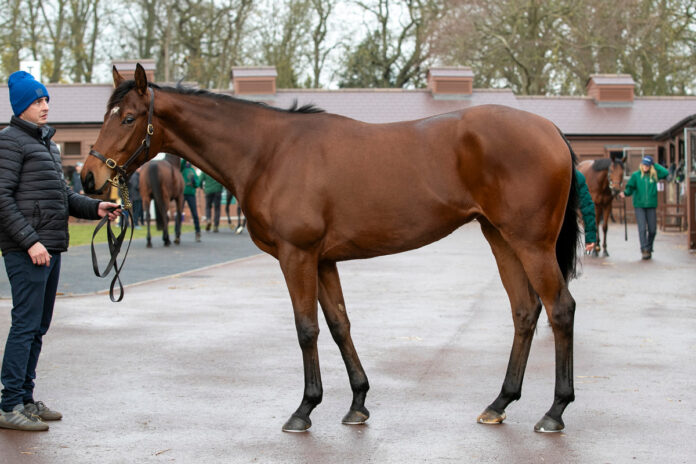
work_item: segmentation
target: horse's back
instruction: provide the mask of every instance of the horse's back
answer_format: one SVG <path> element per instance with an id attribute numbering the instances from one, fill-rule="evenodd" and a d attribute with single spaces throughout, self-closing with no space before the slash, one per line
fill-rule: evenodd
<path id="1" fill-rule="evenodd" d="M 261 192 L 273 191 L 267 223 L 275 225 L 277 234 L 292 242 L 312 243 L 321 240 L 326 254 L 332 258 L 375 256 L 415 248 L 442 238 L 463 224 L 479 216 L 484 216 L 493 224 L 504 228 L 517 221 L 522 228 L 527 221 L 535 219 L 545 225 L 555 221 L 551 228 L 559 228 L 572 178 L 572 162 L 567 145 L 555 126 L 547 120 L 529 113 L 501 106 L 482 106 L 410 122 L 376 125 L 338 118 L 315 118 L 311 138 L 306 133 L 288 138 L 272 174 L 258 185 Z M 535 238 L 543 239 L 558 232 L 548 232 L 542 227 Z"/>

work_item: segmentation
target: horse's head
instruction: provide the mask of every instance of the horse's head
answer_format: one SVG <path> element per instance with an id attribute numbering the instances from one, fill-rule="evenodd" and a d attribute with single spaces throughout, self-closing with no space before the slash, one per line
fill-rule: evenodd
<path id="1" fill-rule="evenodd" d="M 617 196 L 623 189 L 622 185 L 624 180 L 625 171 L 623 162 L 617 159 L 614 159 L 609 167 L 607 177 L 609 187 L 611 191 L 612 196 Z"/>
<path id="2" fill-rule="evenodd" d="M 103 125 L 96 141 L 82 169 L 82 184 L 86 193 L 101 193 L 108 184 L 118 182 L 120 176 L 123 180 L 139 167 L 157 154 L 156 149 L 151 149 L 151 145 L 156 138 L 153 123 L 154 91 L 148 85 L 146 74 L 141 65 L 137 63 L 134 80 L 126 81 L 113 67 L 113 76 L 115 89 L 108 103 Z"/>

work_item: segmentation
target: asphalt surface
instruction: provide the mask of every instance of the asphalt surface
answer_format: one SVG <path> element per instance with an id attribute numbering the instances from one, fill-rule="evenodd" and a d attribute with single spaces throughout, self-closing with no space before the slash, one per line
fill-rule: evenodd
<path id="1" fill-rule="evenodd" d="M 321 315 L 319 347 L 325 398 L 312 415 L 313 427 L 305 434 L 281 433 L 281 426 L 300 402 L 303 382 L 302 366 L 288 294 L 276 260 L 264 254 L 128 287 L 124 302 L 113 304 L 104 293 L 58 299 L 52 329 L 45 338 L 35 396 L 65 414 L 45 434 L 0 430 L 0 463 L 411 463 L 527 463 L 687 463 L 696 456 L 696 425 L 693 386 L 696 379 L 696 256 L 687 252 L 685 234 L 659 232 L 653 261 L 640 261 L 635 225 L 629 228 L 629 242 L 623 242 L 623 227 L 610 229 L 609 258 L 584 257 L 583 275 L 570 285 L 576 301 L 575 372 L 576 399 L 563 415 L 567 428 L 560 434 L 536 434 L 532 427 L 551 405 L 553 393 L 553 335 L 543 316 L 535 336 L 521 400 L 508 406 L 506 423 L 492 427 L 475 423 L 476 416 L 496 397 L 503 380 L 513 332 L 509 306 L 492 255 L 476 224 L 467 225 L 439 242 L 409 253 L 339 264 L 354 341 L 372 386 L 365 402 L 372 415 L 365 426 L 345 426 L 339 422 L 351 403 L 351 394 L 342 361 Z M 0 300 L 0 334 L 8 331 L 10 300 Z"/>
<path id="2" fill-rule="evenodd" d="M 152 226 L 152 248 L 146 248 L 146 239 L 133 240 L 120 276 L 122 284 L 126 286 L 238 259 L 261 253 L 250 239 L 246 229 L 238 236 L 224 223 L 217 233 L 202 231 L 202 242 L 195 242 L 195 234 L 191 232 L 182 234 L 180 245 L 171 245 L 165 248 L 160 233 Z M 104 278 L 96 277 L 93 270 L 90 245 L 70 247 L 61 257 L 61 272 L 58 291 L 59 297 L 80 295 L 98 292 L 108 292 L 113 273 Z M 11 289 L 3 264 L 0 270 L 0 298 L 11 298 Z M 108 248 L 106 244 L 97 244 L 95 248 L 101 272 L 109 261 Z M 117 262 L 121 263 L 127 245 L 127 241 Z M 174 240 L 173 233 L 169 239 Z"/>

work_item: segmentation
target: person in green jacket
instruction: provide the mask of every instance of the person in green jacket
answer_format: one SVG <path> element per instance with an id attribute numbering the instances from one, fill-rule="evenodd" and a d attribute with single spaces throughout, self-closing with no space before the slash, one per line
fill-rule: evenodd
<path id="1" fill-rule="evenodd" d="M 584 176 L 580 171 L 576 170 L 576 184 L 579 196 L 579 200 L 578 204 L 583 220 L 585 236 L 585 252 L 588 254 L 594 250 L 597 239 L 597 233 L 595 211 L 595 207 Z"/>
<path id="2" fill-rule="evenodd" d="M 619 193 L 621 198 L 634 195 L 633 204 L 638 228 L 642 259 L 652 259 L 653 245 L 657 230 L 656 210 L 657 206 L 657 186 L 658 180 L 665 178 L 670 174 L 668 170 L 655 162 L 651 156 L 645 155 L 642 160 L 638 171 L 633 172 L 626 185 L 624 192 Z"/>
<path id="3" fill-rule="evenodd" d="M 205 172 L 202 172 L 200 179 L 205 195 L 205 212 L 207 220 L 206 230 L 208 233 L 213 225 L 213 232 L 215 233 L 219 232 L 219 227 L 221 207 L 222 189 L 222 185 Z M 210 220 L 214 215 L 214 220 Z"/>
<path id="4" fill-rule="evenodd" d="M 196 203 L 196 190 L 200 185 L 200 180 L 195 170 L 189 162 L 182 159 L 181 162 L 181 171 L 184 181 L 184 199 L 186 204 L 188 204 L 194 222 L 196 242 L 200 242 L 201 240 L 200 226 Z"/>

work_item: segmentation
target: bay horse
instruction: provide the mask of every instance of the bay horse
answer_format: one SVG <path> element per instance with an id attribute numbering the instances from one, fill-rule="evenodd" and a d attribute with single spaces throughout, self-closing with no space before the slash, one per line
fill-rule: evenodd
<path id="1" fill-rule="evenodd" d="M 139 185 L 147 228 L 147 247 L 152 248 L 150 222 L 151 218 L 150 209 L 150 202 L 154 199 L 156 226 L 157 230 L 162 230 L 164 246 L 170 246 L 171 242 L 169 236 L 169 221 L 168 212 L 171 201 L 175 202 L 176 209 L 175 222 L 175 237 L 174 242 L 177 246 L 180 242 L 182 215 L 184 199 L 183 193 L 184 187 L 184 182 L 181 172 L 166 160 L 153 160 L 144 164 L 141 170 Z"/>
<path id="2" fill-rule="evenodd" d="M 552 327 L 555 343 L 555 392 L 551 407 L 535 426 L 538 432 L 556 432 L 565 428 L 561 414 L 573 399 L 573 328 L 575 304 L 566 281 L 574 275 L 579 231 L 576 209 L 575 156 L 563 134 L 550 121 L 530 113 L 503 106 L 479 106 L 414 121 L 385 124 L 370 124 L 322 111 L 310 105 L 286 110 L 202 90 L 161 87 L 148 82 L 143 68 L 137 64 L 134 80 L 126 80 L 113 68 L 114 87 L 100 132 L 82 172 L 85 190 L 96 193 L 107 186 L 110 177 L 126 176 L 157 152 L 175 153 L 213 176 L 235 195 L 248 221 L 248 234 L 259 248 L 278 259 L 290 295 L 304 368 L 304 391 L 300 405 L 283 426 L 283 431 L 300 432 L 311 427 L 310 413 L 321 402 L 323 393 L 317 349 L 319 303 L 344 361 L 352 391 L 352 403 L 342 421 L 346 424 L 362 424 L 370 417 L 365 402 L 369 384 L 350 335 L 350 326 L 336 262 L 380 256 L 418 248 L 443 238 L 467 222 L 477 219 L 493 253 L 513 311 L 514 337 L 507 371 L 500 393 L 476 420 L 484 424 L 502 423 L 507 405 L 521 397 L 521 386 L 535 328 L 543 304 Z"/>
<path id="3" fill-rule="evenodd" d="M 602 225 L 603 237 L 602 243 L 600 247 L 600 239 L 598 233 L 597 243 L 593 252 L 593 256 L 598 256 L 600 249 L 603 249 L 603 256 L 608 258 L 607 241 L 607 235 L 609 220 L 611 214 L 613 201 L 623 189 L 624 173 L 624 165 L 620 157 L 613 157 L 582 161 L 578 165 L 578 170 L 585 176 L 588 188 L 595 206 L 596 219 L 598 228 L 601 220 Z"/>

